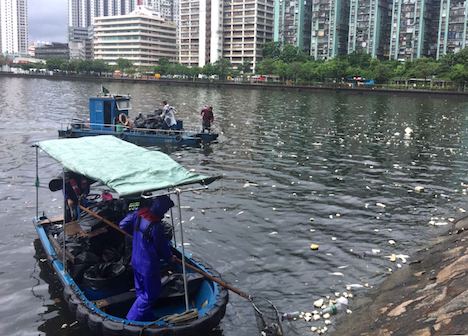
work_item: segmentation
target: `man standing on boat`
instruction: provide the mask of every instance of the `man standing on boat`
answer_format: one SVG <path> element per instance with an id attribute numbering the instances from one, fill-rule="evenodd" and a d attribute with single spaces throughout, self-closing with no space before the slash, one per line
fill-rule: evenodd
<path id="1" fill-rule="evenodd" d="M 172 262 L 172 255 L 170 247 L 170 240 L 164 233 L 164 229 L 161 222 L 165 214 L 175 203 L 166 195 L 156 197 L 151 203 L 151 200 L 142 199 L 142 204 L 139 210 L 129 213 L 119 224 L 122 229 L 133 235 L 132 257 L 131 262 L 133 267 L 135 287 L 137 297 L 127 315 L 127 319 L 138 321 L 151 321 L 155 318 L 152 311 L 152 306 L 158 298 L 161 290 L 160 263 L 161 257 L 168 262 Z"/>
<path id="2" fill-rule="evenodd" d="M 203 134 L 205 130 L 207 130 L 209 134 L 211 131 L 211 124 L 214 120 L 213 110 L 212 106 L 206 106 L 201 110 L 202 122 L 202 132 Z"/>
<path id="3" fill-rule="evenodd" d="M 163 101 L 163 107 L 161 115 L 161 117 L 163 121 L 163 128 L 170 129 L 172 129 L 177 123 L 174 112 L 174 107 L 170 106 L 167 102 L 168 101 Z"/>

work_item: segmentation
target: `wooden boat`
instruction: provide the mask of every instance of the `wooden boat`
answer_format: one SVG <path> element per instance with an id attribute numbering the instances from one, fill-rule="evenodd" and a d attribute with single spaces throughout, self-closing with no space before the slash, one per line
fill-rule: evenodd
<path id="1" fill-rule="evenodd" d="M 217 178 L 190 172 L 163 153 L 148 150 L 110 136 L 97 136 L 77 139 L 59 139 L 43 141 L 36 144 L 36 156 L 42 150 L 62 165 L 64 174 L 75 173 L 97 182 L 104 188 L 111 191 L 112 199 L 95 200 L 88 207 L 80 206 L 81 214 L 78 220 L 64 223 L 65 214 L 58 218 L 49 218 L 45 215 L 39 216 L 39 175 L 36 180 L 36 215 L 34 221 L 35 228 L 48 259 L 63 287 L 64 298 L 79 323 L 88 327 L 93 334 L 100 335 L 202 335 L 216 327 L 224 316 L 228 298 L 228 291 L 218 283 L 220 275 L 205 264 L 185 253 L 179 194 L 203 189 Z M 173 239 L 173 254 L 179 258 L 181 264 L 165 264 L 162 268 L 162 292 L 152 311 L 157 318 L 152 321 L 135 321 L 126 319 L 126 315 L 135 298 L 133 282 L 133 272 L 127 258 L 128 239 L 115 224 L 130 210 L 137 209 L 143 192 L 145 197 L 155 197 L 161 193 L 177 197 L 180 234 L 179 245 L 175 233 Z M 174 230 L 174 214 L 171 218 Z M 201 187 L 191 186 L 200 183 Z M 103 193 L 109 195 L 108 190 Z"/>
<path id="2" fill-rule="evenodd" d="M 151 115 L 143 116 L 146 121 L 137 126 L 130 121 L 129 117 L 130 103 L 131 97 L 128 95 L 111 95 L 108 94 L 89 98 L 89 120 L 74 119 L 58 131 L 60 138 L 75 138 L 87 136 L 106 135 L 113 135 L 121 139 L 138 145 L 145 146 L 172 145 L 170 146 L 188 146 L 197 147 L 203 144 L 210 143 L 216 141 L 218 137 L 217 133 L 207 133 L 185 130 L 183 127 L 183 121 L 179 119 L 171 129 L 164 128 L 165 124 L 160 122 L 156 122 L 158 115 Z"/>

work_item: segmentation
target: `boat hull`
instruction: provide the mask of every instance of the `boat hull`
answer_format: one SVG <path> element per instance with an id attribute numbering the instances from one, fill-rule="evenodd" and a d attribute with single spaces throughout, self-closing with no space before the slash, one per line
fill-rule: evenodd
<path id="1" fill-rule="evenodd" d="M 109 130 L 78 129 L 72 128 L 58 131 L 60 138 L 74 138 L 90 136 L 107 135 L 112 135 L 129 142 L 142 146 L 156 146 L 160 145 L 181 146 L 198 147 L 204 144 L 216 141 L 218 134 L 212 133 L 189 133 L 185 132 L 178 134 L 167 134 L 155 132 L 146 132 L 132 131 L 134 130 L 120 132 Z"/>
<path id="2" fill-rule="evenodd" d="M 213 290 L 213 294 L 206 296 L 206 302 L 210 302 L 208 310 L 200 307 L 200 313 L 196 319 L 181 323 L 168 323 L 164 321 L 157 322 L 140 322 L 127 320 L 123 318 L 111 315 L 98 307 L 95 301 L 89 300 L 85 294 L 66 270 L 62 261 L 62 255 L 56 251 L 43 225 L 35 222 L 35 228 L 48 261 L 63 287 L 63 296 L 70 310 L 81 325 L 86 327 L 95 335 L 135 335 L 166 336 L 203 335 L 216 327 L 224 316 L 228 299 L 228 291 L 213 281 L 204 280 Z M 209 267 L 198 262 L 192 258 L 185 258 L 189 262 L 212 276 L 219 277 L 219 274 Z"/>

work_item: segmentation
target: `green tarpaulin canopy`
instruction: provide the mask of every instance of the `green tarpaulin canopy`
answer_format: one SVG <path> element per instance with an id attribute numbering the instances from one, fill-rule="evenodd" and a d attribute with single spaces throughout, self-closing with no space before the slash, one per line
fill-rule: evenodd
<path id="1" fill-rule="evenodd" d="M 197 183 L 207 185 L 218 178 L 198 174 L 189 171 L 165 154 L 160 152 L 143 148 L 109 135 L 86 137 L 71 139 L 60 139 L 41 141 L 36 145 L 60 163 L 67 170 L 81 174 L 93 180 L 99 181 L 116 192 L 121 196 L 136 194 L 146 191 L 152 191 Z"/>

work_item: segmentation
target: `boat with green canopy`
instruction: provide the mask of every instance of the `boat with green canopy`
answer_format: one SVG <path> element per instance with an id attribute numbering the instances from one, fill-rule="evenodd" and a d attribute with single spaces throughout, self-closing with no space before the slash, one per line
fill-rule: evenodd
<path id="1" fill-rule="evenodd" d="M 36 213 L 34 225 L 48 260 L 63 287 L 64 297 L 71 311 L 82 325 L 90 329 L 95 335 L 198 335 L 206 333 L 216 327 L 224 316 L 229 294 L 221 284 L 220 275 L 210 267 L 185 252 L 180 194 L 202 190 L 218 178 L 191 172 L 163 153 L 142 148 L 109 135 L 71 139 L 58 139 L 42 141 L 35 144 L 36 152 Z M 151 309 L 155 318 L 150 321 L 129 320 L 125 316 L 136 297 L 133 279 L 133 270 L 130 263 L 131 237 L 116 224 L 130 212 L 137 210 L 141 203 L 164 195 L 174 198 L 178 211 L 171 211 L 166 221 L 162 222 L 165 234 L 172 236 L 172 252 L 180 263 L 163 263 L 161 269 L 161 294 Z M 90 183 L 92 192 L 80 198 L 75 216 L 70 217 L 70 207 L 64 198 L 63 215 L 54 218 L 39 214 L 39 153 L 44 152 L 62 166 L 61 175 L 49 181 L 50 191 L 67 190 L 67 183 L 77 177 Z"/>

